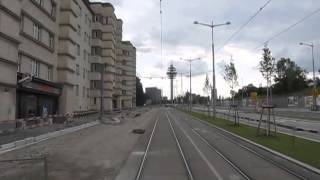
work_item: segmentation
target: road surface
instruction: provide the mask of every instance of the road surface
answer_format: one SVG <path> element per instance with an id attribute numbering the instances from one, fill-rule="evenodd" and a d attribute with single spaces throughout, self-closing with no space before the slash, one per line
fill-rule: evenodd
<path id="1" fill-rule="evenodd" d="M 140 139 L 133 150 L 125 165 L 117 176 L 116 180 L 164 180 L 162 179 L 171 180 L 212 180 L 216 179 L 220 180 L 225 179 L 235 180 L 250 179 L 279 179 L 283 180 L 306 179 L 320 179 L 320 175 L 303 168 L 284 159 L 246 142 L 240 139 L 192 118 L 192 117 L 176 110 L 168 108 L 161 108 L 154 118 L 153 123 L 150 124 L 145 134 Z"/>

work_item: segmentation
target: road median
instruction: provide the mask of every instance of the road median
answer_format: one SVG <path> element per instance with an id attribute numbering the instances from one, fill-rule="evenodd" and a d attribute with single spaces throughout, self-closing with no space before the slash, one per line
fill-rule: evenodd
<path id="1" fill-rule="evenodd" d="M 312 141 L 297 137 L 292 136 L 285 134 L 279 133 L 275 136 L 265 137 L 267 136 L 257 136 L 256 134 L 257 128 L 242 124 L 239 126 L 233 126 L 232 122 L 224 119 L 218 118 L 213 118 L 206 115 L 202 113 L 185 111 L 186 110 L 178 109 L 196 118 L 211 124 L 241 137 L 249 140 L 257 144 L 265 147 L 272 150 L 280 153 L 291 158 L 301 162 L 309 166 L 316 167 L 313 169 L 319 173 L 320 163 L 320 159 L 317 155 L 320 151 L 320 143 Z"/>

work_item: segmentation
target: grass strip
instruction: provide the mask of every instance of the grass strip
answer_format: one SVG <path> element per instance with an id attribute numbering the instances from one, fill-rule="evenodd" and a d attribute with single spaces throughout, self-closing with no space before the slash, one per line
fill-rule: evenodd
<path id="1" fill-rule="evenodd" d="M 245 138 L 276 151 L 300 161 L 317 168 L 320 169 L 320 143 L 308 140 L 301 138 L 279 133 L 275 136 L 256 136 L 257 128 L 250 126 L 242 124 L 239 126 L 233 126 L 233 122 L 224 119 L 216 118 L 209 117 L 208 115 L 202 113 L 186 111 L 180 108 L 179 110 L 219 127 Z"/>

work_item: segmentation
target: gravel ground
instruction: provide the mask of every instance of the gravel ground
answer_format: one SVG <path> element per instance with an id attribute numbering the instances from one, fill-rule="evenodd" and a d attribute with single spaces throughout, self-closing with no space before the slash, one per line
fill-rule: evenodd
<path id="1" fill-rule="evenodd" d="M 48 163 L 49 180 L 64 180 L 68 179 L 87 180 L 107 180 L 114 179 L 127 158 L 139 136 L 130 132 L 135 128 L 145 128 L 156 113 L 157 109 L 148 109 L 138 109 L 134 112 L 129 114 L 126 112 L 124 118 L 119 125 L 108 125 L 102 124 L 73 133 L 53 139 L 25 148 L 4 154 L 0 156 L 0 160 L 26 158 L 38 157 L 43 155 L 47 155 Z M 19 179 L 31 180 L 43 179 L 44 175 L 44 168 L 43 161 L 35 160 L 37 161 L 28 161 L 16 163 L 0 163 L 0 179 L 4 180 L 8 179 L 12 180 Z M 141 114 L 141 116 L 134 117 L 137 114 Z"/>

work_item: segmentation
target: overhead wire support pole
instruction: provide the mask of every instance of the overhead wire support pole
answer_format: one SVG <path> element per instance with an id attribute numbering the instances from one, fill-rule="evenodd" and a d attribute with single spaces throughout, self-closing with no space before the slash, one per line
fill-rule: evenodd
<path id="1" fill-rule="evenodd" d="M 314 55 L 314 45 L 313 43 L 307 44 L 309 43 L 302 43 L 301 41 L 300 45 L 307 46 L 311 47 L 312 53 L 312 59 L 313 75 L 313 94 L 312 92 L 313 100 L 313 104 L 311 108 L 312 111 L 316 111 L 318 110 L 317 101 L 316 85 L 315 70 Z"/>
<path id="2" fill-rule="evenodd" d="M 229 25 L 232 23 L 228 22 L 220 24 L 214 24 L 212 20 L 211 24 L 202 23 L 197 21 L 194 21 L 194 24 L 199 25 L 205 26 L 211 28 L 211 33 L 212 39 L 211 37 L 212 43 L 212 63 L 213 81 L 211 94 L 212 98 L 211 100 L 213 111 L 212 109 L 213 115 L 213 117 L 216 117 L 216 85 L 215 68 L 215 59 L 214 42 L 214 37 L 213 30 L 214 28 L 220 26 Z"/>
<path id="3" fill-rule="evenodd" d="M 191 84 L 192 72 L 191 65 L 193 61 L 200 60 L 202 59 L 200 58 L 188 59 L 184 59 L 180 58 L 181 60 L 188 61 L 189 63 L 189 69 L 190 67 L 189 74 L 190 78 L 189 79 L 190 82 L 189 87 L 190 85 L 189 89 L 190 87 L 189 103 L 189 111 L 193 110 L 192 109 L 192 85 L 191 87 L 192 82 Z"/>

